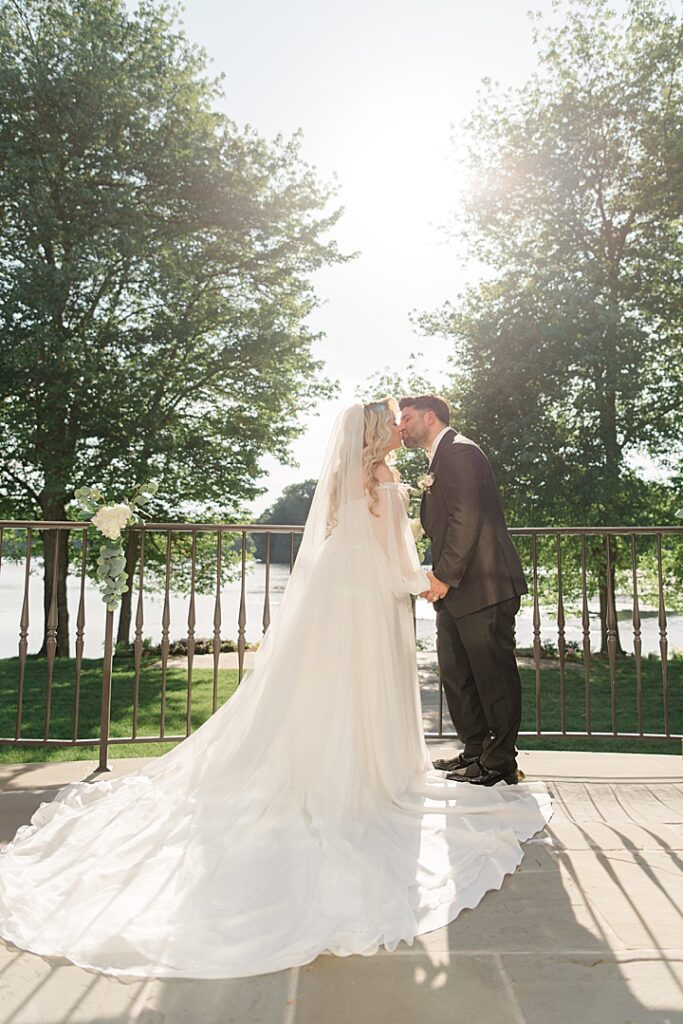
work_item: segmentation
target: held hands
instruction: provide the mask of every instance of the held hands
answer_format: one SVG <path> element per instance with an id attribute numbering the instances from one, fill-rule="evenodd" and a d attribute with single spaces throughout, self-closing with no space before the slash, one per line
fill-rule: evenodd
<path id="1" fill-rule="evenodd" d="M 436 600 L 442 599 L 448 592 L 449 586 L 436 578 L 430 569 L 427 573 L 431 585 L 429 590 L 420 594 L 421 597 L 432 603 Z"/>

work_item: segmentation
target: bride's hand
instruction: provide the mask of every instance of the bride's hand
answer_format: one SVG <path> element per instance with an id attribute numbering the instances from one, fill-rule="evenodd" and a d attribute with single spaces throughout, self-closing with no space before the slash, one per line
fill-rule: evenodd
<path id="1" fill-rule="evenodd" d="M 450 589 L 448 585 L 437 579 L 431 569 L 427 574 L 430 580 L 431 586 L 427 599 L 432 602 L 444 598 Z"/>

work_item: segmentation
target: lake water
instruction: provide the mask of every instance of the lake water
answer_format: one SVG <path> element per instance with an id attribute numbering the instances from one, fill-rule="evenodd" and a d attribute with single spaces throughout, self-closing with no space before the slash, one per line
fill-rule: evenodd
<path id="1" fill-rule="evenodd" d="M 24 571 L 22 566 L 3 562 L 0 574 L 0 658 L 11 657 L 18 653 L 19 625 L 23 599 Z M 85 658 L 101 657 L 103 648 L 105 609 L 97 586 L 86 580 L 85 595 Z M 265 566 L 254 562 L 247 571 L 247 641 L 257 641 L 261 638 L 265 589 Z M 31 574 L 29 592 L 29 653 L 36 653 L 41 646 L 43 625 L 43 594 L 42 567 L 38 566 Z M 240 582 L 236 581 L 223 587 L 221 606 L 222 620 L 221 637 L 236 640 L 240 595 Z M 161 634 L 163 594 L 146 594 L 143 635 L 158 644 Z M 417 599 L 417 635 L 424 649 L 434 649 L 435 613 L 430 603 Z M 178 640 L 187 636 L 188 597 L 181 595 L 170 595 L 170 639 Z M 196 637 L 209 637 L 213 635 L 214 595 L 195 595 Z M 656 609 L 641 608 L 643 653 L 659 653 L 659 633 Z M 273 565 L 271 569 L 270 592 L 271 617 L 276 614 L 289 574 L 289 566 Z M 526 603 L 520 611 L 517 621 L 517 642 L 519 647 L 530 647 L 533 639 L 532 610 Z M 624 650 L 633 651 L 629 598 L 618 599 L 620 635 Z M 70 577 L 68 583 L 71 649 L 73 655 L 80 586 L 79 579 Z M 683 616 L 671 614 L 668 618 L 667 630 L 670 652 L 683 650 Z M 541 640 L 557 643 L 557 627 L 551 609 L 542 609 Z M 567 615 L 565 634 L 567 641 L 583 642 L 580 617 Z M 596 601 L 591 604 L 591 645 L 596 650 L 600 643 L 600 627 Z M 134 595 L 133 619 L 135 615 L 136 595 Z"/>

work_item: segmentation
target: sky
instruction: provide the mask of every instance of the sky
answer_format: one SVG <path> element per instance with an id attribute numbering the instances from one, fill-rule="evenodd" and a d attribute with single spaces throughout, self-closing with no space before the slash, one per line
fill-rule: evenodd
<path id="1" fill-rule="evenodd" d="M 189 38 L 206 49 L 213 74 L 225 73 L 223 110 L 238 124 L 249 124 L 266 138 L 303 131 L 303 156 L 326 182 L 336 175 L 345 212 L 333 233 L 343 251 L 360 253 L 356 260 L 320 271 L 313 280 L 322 304 L 310 317 L 310 327 L 326 335 L 314 351 L 341 388 L 338 400 L 320 405 L 317 417 L 306 417 L 304 435 L 292 446 L 298 467 L 281 467 L 271 458 L 264 459 L 266 493 L 252 505 L 255 517 L 272 502 L 287 484 L 318 476 L 326 439 L 338 410 L 356 398 L 356 389 L 386 367 L 403 371 L 412 353 L 421 353 L 416 365 L 435 383 L 445 379 L 449 352 L 446 340 L 421 337 L 410 318 L 411 312 L 436 310 L 478 274 L 443 228 L 449 221 L 457 223 L 457 197 L 463 174 L 456 156 L 461 123 L 475 103 L 482 79 L 489 77 L 506 86 L 521 86 L 536 65 L 527 10 L 534 9 L 552 21 L 552 0 L 411 0 L 286 0 L 188 0 L 181 18 Z"/>

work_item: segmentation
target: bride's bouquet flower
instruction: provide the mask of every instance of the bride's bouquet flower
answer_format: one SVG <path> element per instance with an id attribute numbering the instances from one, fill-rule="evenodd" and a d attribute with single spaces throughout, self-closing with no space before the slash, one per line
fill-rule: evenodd
<path id="1" fill-rule="evenodd" d="M 142 521 L 143 508 L 158 490 L 158 483 L 152 482 L 135 487 L 132 497 L 121 502 L 106 502 L 103 495 L 95 488 L 86 486 L 79 488 L 73 493 L 82 509 L 80 518 L 89 520 L 109 542 L 100 546 L 97 562 L 97 576 L 102 586 L 102 595 L 108 611 L 113 611 L 118 608 L 122 595 L 128 591 L 128 575 L 125 569 L 126 561 L 122 534 L 126 527 Z"/>

